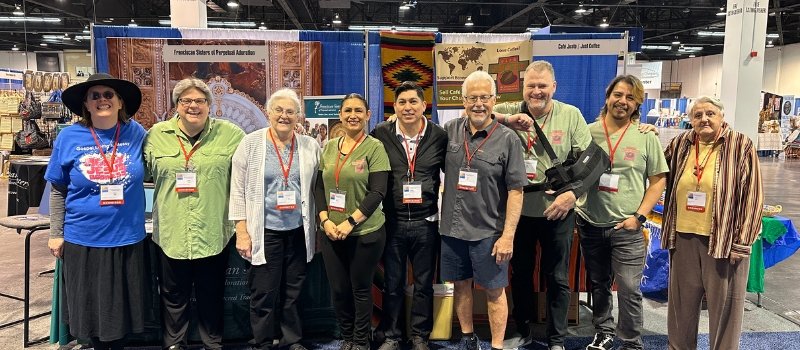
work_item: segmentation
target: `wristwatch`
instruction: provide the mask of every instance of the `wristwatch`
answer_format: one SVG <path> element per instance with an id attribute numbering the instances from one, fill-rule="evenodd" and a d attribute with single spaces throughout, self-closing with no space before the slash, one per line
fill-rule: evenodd
<path id="1" fill-rule="evenodd" d="M 348 216 L 347 221 L 354 227 L 358 225 L 358 223 L 352 216 Z"/>
<path id="2" fill-rule="evenodd" d="M 644 224 L 647 220 L 646 216 L 643 215 L 639 213 L 635 213 L 634 216 L 641 224 Z"/>

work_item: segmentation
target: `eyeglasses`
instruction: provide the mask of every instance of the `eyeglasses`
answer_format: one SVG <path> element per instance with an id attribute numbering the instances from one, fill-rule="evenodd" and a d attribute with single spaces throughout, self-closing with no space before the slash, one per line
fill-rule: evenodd
<path id="1" fill-rule="evenodd" d="M 105 91 L 101 93 L 97 92 L 92 92 L 90 98 L 92 100 L 98 100 L 102 98 L 109 100 L 115 97 L 117 95 L 112 91 Z"/>
<path id="2" fill-rule="evenodd" d="M 291 109 L 287 109 L 285 110 L 281 108 L 275 108 L 271 110 L 278 115 L 285 115 L 289 117 L 294 117 L 297 113 L 297 111 Z"/>
<path id="3" fill-rule="evenodd" d="M 199 106 L 205 105 L 208 101 L 208 99 L 204 98 L 198 98 L 194 99 L 188 98 L 181 98 L 177 101 L 183 106 L 188 106 L 192 104 L 192 102 L 196 103 Z"/>
<path id="4" fill-rule="evenodd" d="M 475 103 L 479 100 L 483 103 L 488 103 L 490 99 L 494 97 L 494 95 L 482 95 L 480 96 L 465 96 L 464 99 L 470 103 Z"/>

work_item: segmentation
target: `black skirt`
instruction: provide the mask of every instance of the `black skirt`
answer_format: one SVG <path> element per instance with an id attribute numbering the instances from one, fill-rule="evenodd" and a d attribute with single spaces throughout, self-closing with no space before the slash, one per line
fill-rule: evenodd
<path id="1" fill-rule="evenodd" d="M 68 324 L 70 333 L 77 338 L 82 339 L 98 338 L 102 341 L 111 341 L 124 338 L 127 334 L 143 332 L 144 326 L 144 317 L 147 306 L 147 285 L 145 259 L 145 245 L 144 240 L 134 244 L 110 248 L 95 248 L 64 242 L 63 255 L 64 296 L 66 307 L 63 313 L 63 321 Z"/>

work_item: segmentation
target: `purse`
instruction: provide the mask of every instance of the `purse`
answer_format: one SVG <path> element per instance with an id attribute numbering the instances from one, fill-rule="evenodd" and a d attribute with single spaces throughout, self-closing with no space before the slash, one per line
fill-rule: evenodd
<path id="1" fill-rule="evenodd" d="M 553 165 L 545 171 L 546 183 L 525 186 L 524 191 L 527 192 L 547 190 L 553 190 L 556 196 L 568 191 L 574 191 L 576 198 L 595 187 L 603 173 L 610 168 L 610 160 L 608 154 L 598 145 L 593 140 L 585 150 L 573 149 L 565 161 L 559 160 L 543 131 L 528 110 L 527 105 L 523 102 L 521 108 L 523 113 L 529 115 L 532 119 L 537 136 Z"/>
<path id="2" fill-rule="evenodd" d="M 21 118 L 26 121 L 31 120 L 40 119 L 42 116 L 42 108 L 41 104 L 38 100 L 34 95 L 32 91 L 30 91 L 26 94 L 26 98 L 19 104 L 18 112 Z"/>
<path id="3" fill-rule="evenodd" d="M 24 121 L 23 130 L 19 131 L 15 136 L 15 142 L 20 149 L 27 150 L 41 149 L 48 148 L 50 145 L 46 136 L 39 128 L 35 121 L 30 119 Z"/>

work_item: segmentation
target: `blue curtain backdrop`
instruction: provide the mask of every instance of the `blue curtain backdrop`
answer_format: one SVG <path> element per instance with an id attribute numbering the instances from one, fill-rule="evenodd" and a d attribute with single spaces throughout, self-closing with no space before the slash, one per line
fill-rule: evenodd
<path id="1" fill-rule="evenodd" d="M 364 36 L 362 32 L 331 32 L 301 31 L 299 37 L 301 41 L 320 41 L 322 46 L 322 95 L 343 95 L 354 92 L 364 95 Z"/>
<path id="2" fill-rule="evenodd" d="M 379 32 L 368 32 L 368 55 L 369 59 L 368 74 L 368 88 L 369 94 L 368 99 L 372 113 L 371 121 L 369 121 L 368 128 L 370 131 L 384 119 L 382 67 L 381 61 L 380 38 Z"/>
<path id="3" fill-rule="evenodd" d="M 106 38 L 113 37 L 151 38 L 182 38 L 181 34 L 178 29 L 170 28 L 146 27 L 105 26 L 99 25 L 93 26 L 95 63 L 96 72 L 101 72 L 108 73 L 109 66 L 108 62 L 108 50 Z"/>
<path id="4" fill-rule="evenodd" d="M 605 90 L 609 82 L 616 76 L 618 59 L 616 55 L 584 55 L 580 56 L 534 56 L 533 60 L 545 60 L 553 64 L 557 86 L 554 98 L 558 100 L 575 106 L 580 109 L 588 124 L 593 122 L 597 117 L 605 102 Z M 545 40 L 601 39 L 618 39 L 620 34 L 536 34 L 532 35 L 535 47 L 536 41 Z"/>

